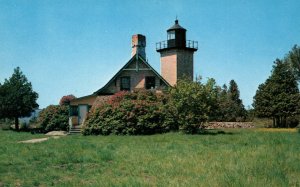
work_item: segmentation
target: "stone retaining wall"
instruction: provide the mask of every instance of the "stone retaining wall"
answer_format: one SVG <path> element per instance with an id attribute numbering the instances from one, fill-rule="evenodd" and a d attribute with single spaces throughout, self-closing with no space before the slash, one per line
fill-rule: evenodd
<path id="1" fill-rule="evenodd" d="M 251 122 L 211 122 L 207 123 L 205 128 L 208 129 L 212 129 L 229 128 L 253 128 L 255 127 L 253 123 Z"/>

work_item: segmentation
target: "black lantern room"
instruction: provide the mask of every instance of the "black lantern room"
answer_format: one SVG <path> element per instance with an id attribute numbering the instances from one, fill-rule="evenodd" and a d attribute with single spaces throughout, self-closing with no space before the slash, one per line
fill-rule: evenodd
<path id="1" fill-rule="evenodd" d="M 167 31 L 167 39 L 168 47 L 172 47 L 183 48 L 185 47 L 186 39 L 186 29 L 185 29 L 178 24 L 178 20 L 175 20 L 175 24 L 170 28 Z"/>
<path id="2" fill-rule="evenodd" d="M 156 43 L 156 50 L 159 52 L 163 50 L 170 49 L 189 49 L 195 51 L 197 50 L 198 46 L 198 42 L 189 40 L 186 40 L 186 29 L 179 25 L 179 23 L 177 19 L 176 18 L 175 23 L 172 27 L 167 30 L 167 41 L 164 41 Z"/>

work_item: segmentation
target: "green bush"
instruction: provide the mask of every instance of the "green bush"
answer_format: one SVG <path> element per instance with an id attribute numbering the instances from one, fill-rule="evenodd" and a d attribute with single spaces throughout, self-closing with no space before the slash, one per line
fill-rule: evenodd
<path id="1" fill-rule="evenodd" d="M 295 117 L 297 116 L 291 116 L 293 117 L 288 117 L 286 122 L 286 126 L 290 128 L 294 128 L 298 126 L 299 122 L 299 116 Z"/>
<path id="2" fill-rule="evenodd" d="M 131 93 L 127 92 L 121 92 L 117 93 L 106 103 L 97 108 L 93 109 L 88 115 L 86 122 L 83 127 L 83 134 L 86 135 L 94 134 L 95 135 L 107 135 L 111 134 L 124 135 L 138 135 L 145 134 L 143 135 L 167 132 L 173 129 L 176 129 L 176 124 L 174 120 L 164 107 L 164 104 L 166 99 L 164 95 L 155 93 L 150 91 L 140 90 L 140 91 Z"/>
<path id="3" fill-rule="evenodd" d="M 14 121 L 9 119 L 1 119 L 0 122 L 0 128 L 3 130 L 10 130 L 11 129 L 11 125 L 14 125 Z"/>
<path id="4" fill-rule="evenodd" d="M 253 122 L 255 125 L 255 127 L 260 128 L 271 128 L 273 126 L 273 122 L 272 119 L 266 118 L 259 118 L 255 117 L 253 120 Z"/>
<path id="5" fill-rule="evenodd" d="M 169 92 L 161 94 L 144 90 L 140 90 L 132 93 L 130 92 L 121 92 L 117 93 L 106 103 L 97 108 L 93 108 L 88 115 L 86 122 L 83 128 L 83 134 L 88 135 L 93 134 L 97 135 L 120 134 L 126 135 L 149 134 L 160 133 L 179 130 L 189 134 L 197 133 L 203 129 L 205 123 L 208 119 L 209 115 L 212 111 L 213 105 L 216 101 L 216 86 L 214 80 L 209 80 L 206 85 L 202 84 L 199 80 L 195 82 L 188 80 L 180 80 L 175 87 L 170 88 Z"/>
<path id="6" fill-rule="evenodd" d="M 173 114 L 175 119 L 178 123 L 179 129 L 185 133 L 193 134 L 199 132 L 204 127 L 204 123 L 208 120 L 211 109 L 214 102 L 214 93 L 215 85 L 213 80 L 209 80 L 207 84 L 205 85 L 200 82 L 200 79 L 196 79 L 198 80 L 194 82 L 190 80 L 179 80 L 176 86 L 170 89 L 170 98 L 168 104 L 168 109 Z"/>
<path id="7" fill-rule="evenodd" d="M 37 120 L 38 125 L 46 132 L 54 130 L 63 130 L 67 131 L 69 127 L 68 120 L 69 111 L 68 106 L 51 105 L 41 111 Z"/>
<path id="8" fill-rule="evenodd" d="M 201 83 L 200 78 L 196 78 L 198 79 L 195 81 L 184 79 L 178 81 L 175 87 L 171 87 L 168 93 L 159 94 L 151 91 L 141 90 L 134 92 L 121 92 L 117 93 L 106 103 L 92 109 L 88 115 L 86 122 L 83 128 L 83 134 L 87 135 L 92 134 L 100 135 L 117 134 L 126 134 L 130 135 L 141 134 L 152 134 L 179 130 L 185 133 L 193 134 L 201 132 L 204 128 L 204 124 L 210 119 L 216 119 L 216 116 L 219 115 L 217 108 L 225 108 L 219 104 L 222 90 L 216 84 L 215 79 L 208 79 L 206 84 Z M 243 121 L 244 117 L 240 115 L 234 115 L 234 120 Z M 239 97 L 236 93 L 235 99 Z"/>

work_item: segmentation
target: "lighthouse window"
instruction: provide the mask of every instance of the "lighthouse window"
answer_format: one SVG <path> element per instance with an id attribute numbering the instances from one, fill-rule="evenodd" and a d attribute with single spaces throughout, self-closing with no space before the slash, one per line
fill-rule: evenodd
<path id="1" fill-rule="evenodd" d="M 168 40 L 175 39 L 175 31 L 169 31 L 168 34 Z"/>

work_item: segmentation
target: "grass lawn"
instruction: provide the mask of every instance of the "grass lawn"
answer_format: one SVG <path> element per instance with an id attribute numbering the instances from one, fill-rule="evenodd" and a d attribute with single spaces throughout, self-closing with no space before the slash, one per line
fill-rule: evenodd
<path id="1" fill-rule="evenodd" d="M 186 135 L 178 133 L 172 133 L 148 136 L 86 136 L 77 135 L 62 137 L 58 139 L 52 138 L 44 142 L 32 144 L 17 143 L 19 141 L 44 137 L 44 135 L 33 135 L 29 133 L 21 133 L 0 130 L 0 186 L 135 186 L 300 186 L 300 133 L 289 130 L 283 131 L 263 129 L 233 130 L 223 132 L 213 131 L 204 135 Z"/>

